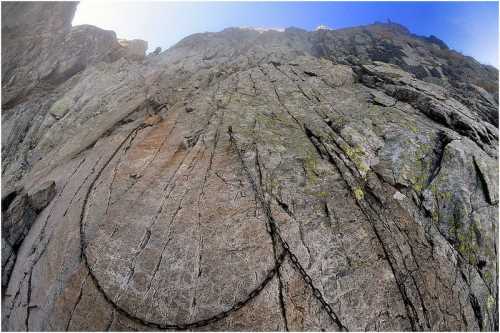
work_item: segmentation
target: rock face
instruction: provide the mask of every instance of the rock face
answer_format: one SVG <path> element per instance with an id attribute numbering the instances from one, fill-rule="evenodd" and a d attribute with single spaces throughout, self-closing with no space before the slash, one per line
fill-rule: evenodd
<path id="1" fill-rule="evenodd" d="M 498 267 L 497 263 L 498 187 L 498 71 L 448 49 L 440 39 L 415 36 L 397 24 L 375 24 L 357 28 L 308 32 L 290 27 L 283 32 L 233 29 L 190 36 L 168 50 L 144 57 L 144 42 L 119 43 L 114 33 L 89 26 L 70 27 L 76 3 L 22 3 L 2 3 L 2 330 L 10 330 L 306 330 L 498 330 Z"/>

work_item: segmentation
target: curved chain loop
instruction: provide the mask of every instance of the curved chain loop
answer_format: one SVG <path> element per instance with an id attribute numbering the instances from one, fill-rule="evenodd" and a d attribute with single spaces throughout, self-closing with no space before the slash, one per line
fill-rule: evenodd
<path id="1" fill-rule="evenodd" d="M 260 293 L 278 272 L 286 256 L 289 256 L 292 263 L 308 286 L 312 289 L 313 295 L 321 304 L 329 316 L 337 325 L 342 331 L 346 330 L 329 304 L 325 300 L 320 290 L 315 287 L 311 278 L 303 268 L 295 254 L 290 250 L 290 246 L 280 235 L 278 225 L 270 213 L 269 203 L 267 203 L 257 189 L 255 183 L 243 162 L 240 151 L 235 147 L 257 195 L 266 213 L 268 223 L 265 227 L 271 235 L 274 243 L 277 239 L 284 250 L 276 259 L 274 267 L 268 271 L 265 277 L 259 285 L 253 290 L 249 294 L 245 299 L 237 302 L 229 309 L 221 312 L 211 317 L 190 323 L 182 324 L 162 324 L 146 321 L 127 312 L 123 309 L 110 298 L 103 289 L 93 271 L 92 265 L 89 265 L 86 251 L 87 245 L 85 238 L 85 231 L 84 219 L 86 214 L 87 202 L 95 184 L 104 170 L 128 139 L 134 135 L 141 129 L 148 126 L 143 124 L 132 130 L 117 148 L 98 173 L 88 188 L 84 200 L 83 206 L 80 217 L 80 237 L 82 257 L 97 288 L 103 295 L 106 300 L 117 310 L 130 319 L 138 322 L 146 326 L 157 329 L 164 329 L 185 330 L 202 327 L 216 322 L 225 318 L 243 307 L 260 294 Z M 236 145 L 233 135 L 231 126 L 228 129 L 231 143 Z"/>

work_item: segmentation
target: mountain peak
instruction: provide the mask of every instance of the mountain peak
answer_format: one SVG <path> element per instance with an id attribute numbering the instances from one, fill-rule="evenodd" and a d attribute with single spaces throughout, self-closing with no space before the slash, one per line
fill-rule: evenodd
<path id="1" fill-rule="evenodd" d="M 326 25 L 318 25 L 315 30 L 317 31 L 320 30 L 332 30 L 331 28 Z"/>

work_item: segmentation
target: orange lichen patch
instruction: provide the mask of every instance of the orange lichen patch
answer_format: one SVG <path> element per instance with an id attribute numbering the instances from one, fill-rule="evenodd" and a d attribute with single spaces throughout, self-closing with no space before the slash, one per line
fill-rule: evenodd
<path id="1" fill-rule="evenodd" d="M 161 116 L 159 115 L 153 115 L 148 117 L 144 120 L 144 124 L 147 125 L 152 126 L 157 124 L 163 120 Z"/>
<path id="2" fill-rule="evenodd" d="M 163 121 L 157 121 L 157 125 L 148 132 L 145 137 L 141 139 L 137 138 L 135 142 L 131 148 L 128 154 L 127 159 L 131 162 L 135 160 L 143 160 L 149 156 L 154 155 L 156 151 L 161 148 L 162 145 L 171 133 L 175 123 L 175 119 L 169 119 L 170 117 Z M 152 116 L 145 120 L 145 124 L 150 118 L 151 123 L 156 120 L 151 118 L 157 117 L 162 118 L 156 114 L 156 116 Z"/>
<path id="3" fill-rule="evenodd" d="M 150 120 L 157 121 L 156 126 L 147 128 L 139 131 L 136 137 L 129 143 L 130 147 L 123 152 L 124 154 L 119 157 L 120 161 L 114 174 L 115 179 L 128 179 L 131 177 L 136 180 L 143 177 L 148 178 L 146 175 L 156 168 L 153 166 L 165 158 L 170 159 L 172 154 L 171 146 L 175 144 L 175 140 L 172 136 L 175 125 L 175 116 L 168 117 L 167 119 L 158 121 L 158 119 L 161 116 L 153 116 L 148 118 L 158 117 Z"/>
<path id="4" fill-rule="evenodd" d="M 161 171 L 174 167 L 177 167 L 179 163 L 183 160 L 188 153 L 182 144 L 180 144 L 177 149 L 175 149 L 173 154 L 169 154 L 169 158 L 165 159 L 163 159 L 164 161 L 160 168 Z"/>

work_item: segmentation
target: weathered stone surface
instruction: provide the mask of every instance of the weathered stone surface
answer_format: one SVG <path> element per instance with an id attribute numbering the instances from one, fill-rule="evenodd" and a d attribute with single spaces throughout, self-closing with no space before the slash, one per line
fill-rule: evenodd
<path id="1" fill-rule="evenodd" d="M 56 185 L 53 181 L 49 181 L 42 184 L 38 187 L 33 189 L 28 192 L 28 198 L 30 206 L 38 212 L 44 209 L 50 202 L 56 194 Z"/>
<path id="2" fill-rule="evenodd" d="M 20 26 L 12 16 L 3 25 L 3 50 L 11 45 L 19 54 L 7 52 L 2 59 L 4 103 L 2 117 L 2 329 L 7 330 L 253 330 L 498 330 L 498 255 L 498 95 L 498 72 L 450 50 L 436 37 L 416 37 L 397 24 L 377 24 L 358 28 L 309 32 L 293 28 L 281 32 L 231 28 L 218 33 L 193 34 L 166 51 L 144 56 L 146 46 L 139 41 L 134 51 L 121 45 L 114 33 L 89 26 L 69 27 L 75 4 L 23 4 L 22 8 L 2 3 L 2 14 L 24 18 L 27 24 Z M 28 85 L 27 72 L 39 78 Z M 35 59 L 30 47 L 42 56 Z M 33 44 L 43 35 L 44 43 Z"/>
<path id="3" fill-rule="evenodd" d="M 145 41 L 137 39 L 131 40 L 130 40 L 119 39 L 118 41 L 120 45 L 124 47 L 125 49 L 125 57 L 126 57 L 133 60 L 140 60 L 144 59 L 148 45 L 149 44 Z"/>

